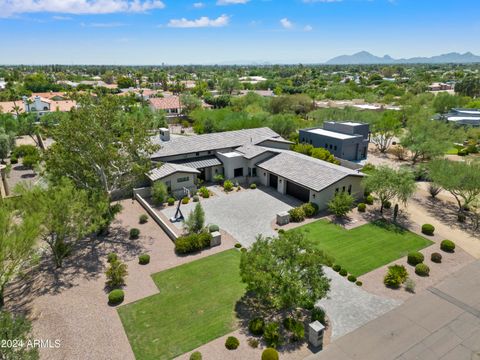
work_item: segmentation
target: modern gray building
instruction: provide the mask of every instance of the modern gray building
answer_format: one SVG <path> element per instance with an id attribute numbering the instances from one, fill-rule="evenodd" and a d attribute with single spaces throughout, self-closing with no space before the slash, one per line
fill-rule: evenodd
<path id="1" fill-rule="evenodd" d="M 346 160 L 353 161 L 359 161 L 367 158 L 369 138 L 369 125 L 364 123 L 346 122 L 339 123 L 335 122 L 325 122 L 322 128 L 315 128 L 303 129 L 299 131 L 299 142 L 310 144 L 316 147 L 321 147 L 326 149 L 332 153 L 335 157 Z"/>

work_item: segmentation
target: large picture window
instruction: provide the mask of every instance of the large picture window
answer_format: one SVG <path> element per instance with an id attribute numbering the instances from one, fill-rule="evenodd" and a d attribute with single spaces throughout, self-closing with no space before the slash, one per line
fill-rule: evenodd
<path id="1" fill-rule="evenodd" d="M 182 177 L 177 179 L 177 181 L 178 183 L 187 182 L 189 181 L 189 176 L 185 176 L 187 177 Z"/>
<path id="2" fill-rule="evenodd" d="M 243 168 L 238 168 L 234 169 L 234 177 L 242 177 L 243 175 Z"/>

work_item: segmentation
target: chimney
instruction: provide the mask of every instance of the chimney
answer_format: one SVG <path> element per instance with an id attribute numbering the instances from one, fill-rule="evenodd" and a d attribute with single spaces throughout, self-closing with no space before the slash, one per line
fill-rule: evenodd
<path id="1" fill-rule="evenodd" d="M 169 141 L 170 139 L 170 130 L 167 128 L 161 128 L 159 129 L 160 135 L 160 140 L 163 141 Z"/>

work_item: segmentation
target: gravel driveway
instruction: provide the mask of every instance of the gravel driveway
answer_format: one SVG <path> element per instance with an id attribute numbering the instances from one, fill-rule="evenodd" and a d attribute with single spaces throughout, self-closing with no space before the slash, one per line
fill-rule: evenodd
<path id="1" fill-rule="evenodd" d="M 216 194 L 208 199 L 200 199 L 206 215 L 206 223 L 217 224 L 222 229 L 228 232 L 239 242 L 244 246 L 249 246 L 254 242 L 257 235 L 262 234 L 268 236 L 276 235 L 271 226 L 272 221 L 276 218 L 277 213 L 291 209 L 294 206 L 298 206 L 301 202 L 290 197 L 280 194 L 274 190 L 266 187 L 260 187 L 254 190 L 248 189 L 243 189 L 240 191 L 233 191 L 227 194 L 218 187 L 209 188 Z M 185 217 L 192 211 L 196 204 L 192 202 L 186 205 L 182 205 L 181 209 Z M 164 208 L 162 212 L 170 219 L 174 214 L 177 206 Z M 175 226 L 182 227 L 184 223 L 176 223 Z"/>
<path id="2" fill-rule="evenodd" d="M 398 306 L 402 303 L 401 301 L 385 298 L 375 295 L 369 293 L 340 275 L 328 267 L 324 267 L 325 274 L 331 279 L 331 287 L 328 298 L 319 301 L 315 304 L 324 308 L 330 320 L 332 328 L 332 341 L 360 327 L 370 321 L 380 316 Z"/>

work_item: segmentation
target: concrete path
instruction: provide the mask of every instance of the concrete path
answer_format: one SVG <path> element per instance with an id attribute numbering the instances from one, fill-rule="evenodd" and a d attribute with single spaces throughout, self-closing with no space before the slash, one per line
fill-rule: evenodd
<path id="1" fill-rule="evenodd" d="M 317 305 L 325 309 L 331 323 L 332 329 L 332 341 L 360 327 L 366 323 L 382 315 L 400 305 L 400 301 L 374 295 L 367 292 L 360 287 L 350 282 L 344 277 L 341 276 L 330 268 L 324 267 L 325 274 L 331 279 L 331 289 L 328 298 L 320 300 Z"/>
<path id="2" fill-rule="evenodd" d="M 410 299 L 400 306 L 353 332 L 333 342 L 324 351 L 306 358 L 312 360 L 351 360 L 355 359 L 384 360 L 436 359 L 447 360 L 480 360 L 480 261 L 476 261 L 453 274 L 436 286 Z"/>
<path id="3" fill-rule="evenodd" d="M 250 189 L 235 190 L 227 194 L 218 187 L 212 187 L 215 195 L 207 199 L 199 199 L 202 205 L 206 215 L 206 222 L 216 224 L 222 229 L 226 231 L 244 246 L 248 247 L 254 242 L 258 234 L 262 234 L 266 236 L 271 236 L 275 235 L 275 231 L 270 227 L 278 212 L 286 211 L 290 209 L 294 206 L 298 206 L 300 202 L 292 198 L 283 195 L 270 188 L 260 187 L 254 190 Z M 191 202 L 186 205 L 182 205 L 181 210 L 186 218 L 196 205 L 196 203 Z M 162 211 L 168 218 L 173 217 L 176 207 L 166 207 Z M 184 223 L 176 223 L 177 226 L 182 227 Z"/>

